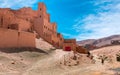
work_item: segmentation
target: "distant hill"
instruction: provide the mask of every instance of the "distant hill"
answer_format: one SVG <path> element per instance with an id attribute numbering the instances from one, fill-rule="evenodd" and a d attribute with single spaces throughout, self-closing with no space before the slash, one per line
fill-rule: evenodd
<path id="1" fill-rule="evenodd" d="M 106 37 L 99 39 L 89 39 L 81 41 L 77 41 L 77 44 L 82 46 L 86 46 L 84 45 L 89 44 L 99 47 L 107 45 L 111 45 L 111 41 L 114 40 L 120 40 L 120 35 L 111 35 L 113 36 Z"/>

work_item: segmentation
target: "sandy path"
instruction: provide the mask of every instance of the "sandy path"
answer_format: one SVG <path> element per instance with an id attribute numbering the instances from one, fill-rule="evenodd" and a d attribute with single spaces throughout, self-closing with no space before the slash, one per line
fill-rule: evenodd
<path id="1" fill-rule="evenodd" d="M 120 71 L 120 63 L 116 62 L 111 63 L 105 62 L 105 63 L 103 66 L 97 58 L 94 59 L 97 59 L 95 64 L 91 64 L 87 57 L 86 57 L 83 55 L 79 61 L 80 61 L 80 64 L 75 66 L 75 65 L 70 66 L 66 66 L 59 63 L 63 62 L 63 56 L 66 55 L 66 59 L 69 60 L 69 58 L 68 56 L 72 56 L 71 54 L 73 53 L 65 52 L 61 50 L 57 50 L 47 55 L 39 53 L 29 52 L 14 53 L 10 54 L 6 53 L 1 53 L 0 58 L 0 75 L 114 75 L 115 71 Z M 103 53 L 104 55 L 105 53 L 109 55 L 112 54 L 111 50 L 115 50 L 113 52 L 114 55 L 118 50 L 119 52 L 120 46 L 114 46 L 112 47 L 108 47 L 102 48 L 98 50 L 92 52 L 94 56 L 95 55 Z M 15 61 L 15 64 L 11 64 L 11 61 Z M 76 62 L 72 60 L 71 63 Z M 22 59 L 24 60 L 21 60 Z"/>
<path id="2" fill-rule="evenodd" d="M 44 59 L 41 60 L 36 63 L 30 68 L 25 72 L 24 71 L 23 75 L 112 75 L 116 72 L 112 70 L 109 69 L 111 68 L 115 68 L 120 67 L 120 64 L 116 62 L 112 63 L 113 64 L 109 63 L 105 63 L 105 65 L 102 65 L 99 61 L 95 63 L 97 64 L 82 64 L 75 66 L 66 66 L 59 64 L 61 60 L 59 59 L 61 58 L 63 58 L 61 57 L 65 55 L 64 54 L 68 54 L 62 51 L 57 51 L 55 52 L 54 52 L 50 55 Z M 119 48 L 113 47 L 114 50 L 114 48 L 117 49 Z M 62 54 L 63 54 L 64 55 L 60 55 Z M 111 46 L 110 48 L 112 48 Z"/>
<path id="3" fill-rule="evenodd" d="M 68 54 L 63 52 L 63 51 L 56 51 L 58 52 L 53 52 L 50 56 L 44 59 L 39 61 L 35 64 L 29 69 L 24 73 L 22 74 L 25 75 L 89 75 L 91 72 L 91 75 L 92 75 L 92 71 L 93 72 L 99 67 L 94 67 L 97 66 L 100 64 L 96 65 L 93 66 L 93 64 L 85 64 L 77 66 L 72 66 L 72 67 L 61 65 L 59 64 L 60 58 L 62 58 L 63 55 L 62 56 L 59 54 L 63 53 L 62 54 Z M 98 73 L 99 73 L 97 70 L 95 71 Z M 103 68 L 102 65 L 101 68 Z"/>

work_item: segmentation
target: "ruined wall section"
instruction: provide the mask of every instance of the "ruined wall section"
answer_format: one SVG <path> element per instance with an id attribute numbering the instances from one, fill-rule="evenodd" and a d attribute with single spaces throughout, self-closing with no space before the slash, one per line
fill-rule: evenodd
<path id="1" fill-rule="evenodd" d="M 34 19 L 34 23 L 33 27 L 36 32 L 37 33 L 39 37 L 43 38 L 43 19 L 39 17 L 38 17 Z"/>
<path id="2" fill-rule="evenodd" d="M 64 39 L 62 35 L 63 34 L 57 33 L 58 40 L 59 46 L 59 48 L 62 48 L 63 46 Z"/>
<path id="3" fill-rule="evenodd" d="M 72 52 L 73 50 L 75 54 L 76 52 L 76 45 L 77 47 L 76 43 L 76 39 L 64 39 L 63 48 L 63 50 L 66 50 L 67 47 L 71 48 Z"/>
<path id="4" fill-rule="evenodd" d="M 32 8 L 27 7 L 23 7 L 25 8 L 22 8 L 18 10 L 11 10 L 17 18 L 19 18 L 23 19 L 27 21 L 32 21 L 36 16 L 37 18 L 37 11 L 32 10 Z"/>
<path id="5" fill-rule="evenodd" d="M 19 27 L 18 26 L 19 31 L 23 31 L 30 32 L 31 30 L 31 23 L 22 19 L 19 19 L 19 18 L 15 20 L 13 24 L 15 23 L 16 24 L 17 23 Z"/>
<path id="6" fill-rule="evenodd" d="M 4 28 L 8 28 L 8 25 L 11 24 L 12 24 L 13 20 L 11 19 L 16 19 L 13 13 L 9 11 L 11 10 L 6 8 L 4 9 L 0 9 L 0 27 Z"/>
<path id="7" fill-rule="evenodd" d="M 0 9 L 0 27 L 8 29 L 11 29 L 21 31 L 25 31 L 30 32 L 31 31 L 32 33 L 32 23 L 29 21 L 25 20 L 22 18 L 18 17 L 19 15 L 20 16 L 21 15 L 17 14 L 18 15 L 17 17 L 16 15 L 16 14 L 12 12 L 16 10 L 6 9 Z M 17 12 L 20 10 L 15 11 Z M 24 17 L 25 15 L 26 14 L 23 15 Z M 27 17 L 25 17 L 25 18 L 26 18 Z"/>

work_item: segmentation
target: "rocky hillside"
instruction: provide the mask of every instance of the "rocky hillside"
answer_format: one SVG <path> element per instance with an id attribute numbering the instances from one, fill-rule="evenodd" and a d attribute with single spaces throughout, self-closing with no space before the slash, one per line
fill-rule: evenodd
<path id="1" fill-rule="evenodd" d="M 76 42 L 80 45 L 83 46 L 87 44 L 89 44 L 99 47 L 107 45 L 110 45 L 112 40 L 120 40 L 120 35 L 111 35 L 113 36 L 106 37 L 99 39 L 91 39 L 80 41 Z"/>

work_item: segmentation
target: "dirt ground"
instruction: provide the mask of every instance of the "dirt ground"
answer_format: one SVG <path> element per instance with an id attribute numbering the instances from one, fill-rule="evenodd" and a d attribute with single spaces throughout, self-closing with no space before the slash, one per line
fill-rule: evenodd
<path id="1" fill-rule="evenodd" d="M 63 51 L 60 49 L 55 50 L 50 53 L 46 54 L 47 53 L 33 52 L 25 51 L 17 53 L 10 53 L 0 52 L 0 75 L 115 75 L 115 73 L 120 72 L 120 62 L 116 62 L 114 55 L 120 50 L 120 46 L 111 46 L 113 47 L 108 47 L 102 48 L 98 50 L 95 50 L 91 52 L 93 54 L 95 62 L 93 64 L 93 60 L 92 60 L 85 55 L 81 54 L 78 54 L 79 58 L 80 59 L 74 60 L 73 61 L 73 56 L 72 52 L 67 52 Z M 97 60 L 97 55 L 99 55 L 100 54 L 113 55 L 113 61 L 111 62 L 107 61 L 106 60 L 104 65 L 102 65 L 100 60 L 98 58 Z M 78 63 L 76 65 L 76 62 L 80 62 Z"/>

